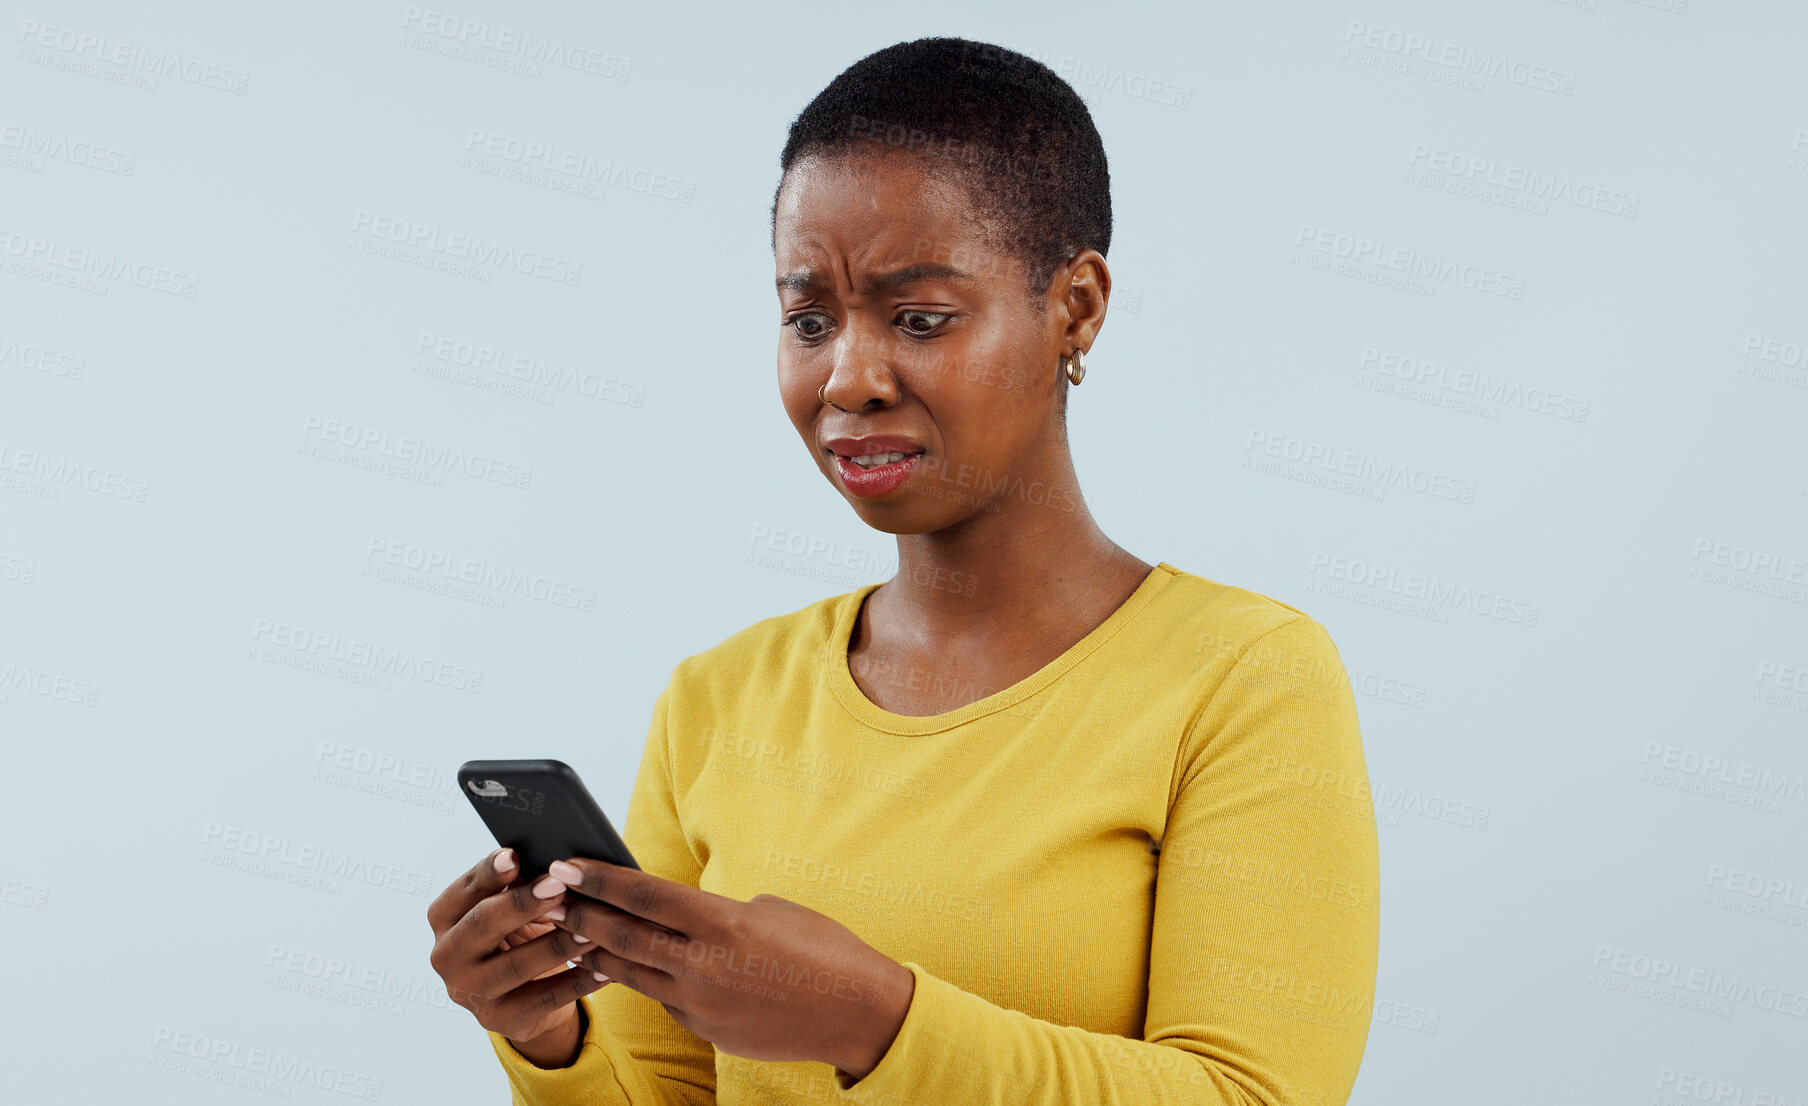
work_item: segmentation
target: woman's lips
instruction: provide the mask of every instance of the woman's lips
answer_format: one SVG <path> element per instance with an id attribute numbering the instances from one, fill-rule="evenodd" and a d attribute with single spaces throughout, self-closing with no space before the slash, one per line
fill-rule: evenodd
<path id="1" fill-rule="evenodd" d="M 923 452 L 917 451 L 906 455 L 900 460 L 867 468 L 857 464 L 851 458 L 838 454 L 834 455 L 834 466 L 843 485 L 848 491 L 863 498 L 876 498 L 888 494 L 903 484 L 909 478 Z"/>

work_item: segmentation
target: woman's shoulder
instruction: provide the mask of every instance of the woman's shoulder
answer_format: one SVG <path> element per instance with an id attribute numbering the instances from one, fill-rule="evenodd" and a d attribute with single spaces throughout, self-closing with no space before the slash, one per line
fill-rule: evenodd
<path id="1" fill-rule="evenodd" d="M 1165 591 L 1162 615 L 1169 637 L 1188 643 L 1196 655 L 1239 659 L 1258 643 L 1279 641 L 1296 650 L 1336 651 L 1326 627 L 1304 609 L 1275 596 L 1178 568 Z"/>
<path id="2" fill-rule="evenodd" d="M 1270 707 L 1293 719 L 1314 711 L 1315 722 L 1300 733 L 1359 733 L 1348 673 L 1339 650 L 1327 628 L 1311 614 L 1283 598 L 1190 573 L 1181 573 L 1172 583 L 1171 615 L 1178 640 L 1164 654 L 1174 669 L 1169 678 L 1199 697 L 1195 717 L 1215 719 L 1198 733 L 1215 734 L 1225 718 L 1243 711 L 1250 718 L 1267 716 Z M 1223 712 L 1221 717 L 1206 714 L 1207 710 Z"/>
<path id="3" fill-rule="evenodd" d="M 682 680 L 687 687 L 703 688 L 728 682 L 737 688 L 773 680 L 801 668 L 818 665 L 844 607 L 865 588 L 821 598 L 792 611 L 763 618 L 735 632 L 708 648 L 684 657 L 673 669 L 674 684 Z"/>

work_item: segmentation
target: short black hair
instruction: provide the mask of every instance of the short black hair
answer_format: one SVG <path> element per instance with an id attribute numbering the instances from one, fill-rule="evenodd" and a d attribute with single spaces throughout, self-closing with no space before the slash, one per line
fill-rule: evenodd
<path id="1" fill-rule="evenodd" d="M 1102 142 L 1089 110 L 1075 90 L 1044 63 L 1002 46 L 955 37 L 927 37 L 879 49 L 840 72 L 794 119 L 780 157 L 781 177 L 799 160 L 810 155 L 879 152 L 909 153 L 952 172 L 999 251 L 1024 264 L 1028 290 L 1039 302 L 1058 266 L 1088 247 L 1107 254 L 1112 225 L 1108 166 Z M 772 217 L 775 249 L 777 198 L 775 190 Z"/>

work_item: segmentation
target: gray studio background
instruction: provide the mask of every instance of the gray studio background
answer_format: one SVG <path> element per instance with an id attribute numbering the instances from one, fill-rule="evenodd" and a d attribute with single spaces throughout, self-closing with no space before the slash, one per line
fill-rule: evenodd
<path id="1" fill-rule="evenodd" d="M 1091 105 L 1112 162 L 1115 296 L 1069 418 L 1083 489 L 1106 532 L 1137 554 L 1296 604 L 1329 627 L 1356 682 L 1383 846 L 1381 976 L 1356 1102 L 1808 1102 L 1808 278 L 1808 13 L 1780 0 L 1419 0 L 1257 5 L 920 4 L 898 12 L 737 5 L 18 3 L 0 5 L 0 720 L 7 778 L 0 965 L 8 1101 L 504 1102 L 509 1092 L 486 1040 L 428 967 L 428 899 L 492 846 L 450 779 L 465 758 L 550 755 L 574 764 L 611 812 L 623 812 L 653 701 L 675 662 L 758 620 L 890 575 L 896 552 L 823 482 L 778 406 L 767 214 L 787 123 L 840 68 L 892 41 L 952 32 L 1029 51 L 1069 77 Z M 260 1089 L 234 1084 L 258 1049 L 345 1074 Z M 468 238 L 505 247 L 530 270 L 454 256 Z M 426 680 L 331 658 L 407 654 Z M 489 44 L 548 40 L 575 68 Z"/>

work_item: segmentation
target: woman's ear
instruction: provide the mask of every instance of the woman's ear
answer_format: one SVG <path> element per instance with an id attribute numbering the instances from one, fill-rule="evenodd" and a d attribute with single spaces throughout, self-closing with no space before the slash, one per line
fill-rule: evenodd
<path id="1" fill-rule="evenodd" d="M 1056 293 L 1059 303 L 1066 308 L 1067 322 L 1062 335 L 1062 351 L 1074 349 L 1087 350 L 1092 346 L 1105 318 L 1111 286 L 1111 276 L 1105 258 L 1096 250 L 1088 248 L 1079 252 L 1058 270 L 1055 277 Z"/>

